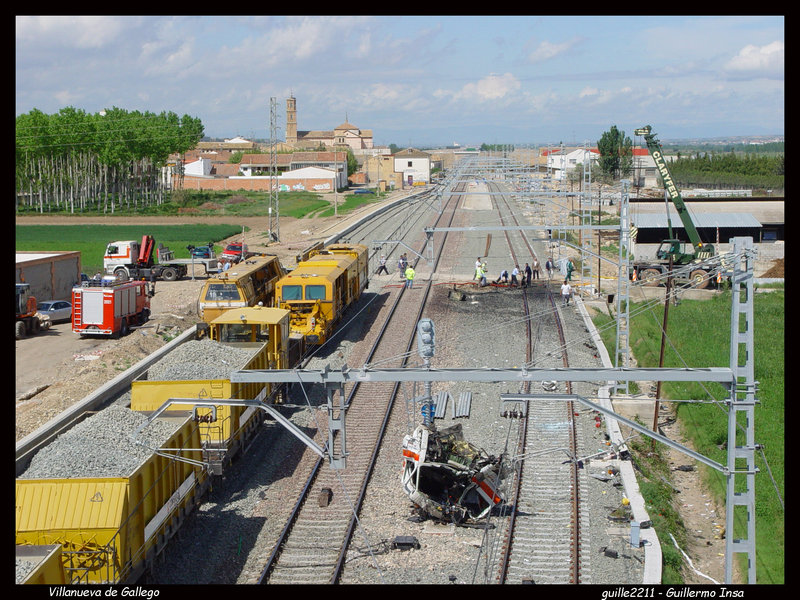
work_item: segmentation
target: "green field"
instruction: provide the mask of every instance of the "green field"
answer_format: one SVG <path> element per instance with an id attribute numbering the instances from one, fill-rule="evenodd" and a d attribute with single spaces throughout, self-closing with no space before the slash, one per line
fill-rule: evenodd
<path id="1" fill-rule="evenodd" d="M 754 342 L 755 380 L 759 382 L 755 412 L 755 442 L 763 447 L 755 452 L 759 472 L 756 478 L 756 532 L 757 584 L 780 584 L 784 582 L 785 513 L 783 504 L 785 494 L 784 457 L 784 291 L 755 294 L 754 301 Z M 670 306 L 664 367 L 729 367 L 731 293 L 725 292 L 705 301 L 683 300 L 678 306 Z M 664 383 L 661 397 L 685 401 L 674 403 L 685 433 L 691 440 L 696 451 L 721 464 L 726 464 L 727 414 L 724 409 L 725 391 L 719 384 Z M 667 486 L 646 484 L 641 487 L 651 511 L 655 513 L 654 523 L 664 550 L 665 583 L 676 583 L 673 567 L 679 569 L 681 560 L 675 556 L 667 531 L 672 530 L 678 541 L 686 536 L 680 532 L 681 520 L 674 517 L 674 505 L 680 501 Z M 631 308 L 631 326 L 630 347 L 640 367 L 658 367 L 664 305 L 646 309 L 642 303 L 632 303 Z M 725 477 L 718 471 L 702 466 L 703 476 L 711 491 L 724 505 L 725 493 Z M 609 351 L 613 353 L 615 332 L 611 318 L 600 314 L 593 319 Z M 735 537 L 746 538 L 743 514 L 736 514 Z M 651 444 L 642 444 L 649 451 Z"/>
<path id="2" fill-rule="evenodd" d="M 198 246 L 228 238 L 242 231 L 238 225 L 196 225 L 145 226 L 93 225 L 16 225 L 16 251 L 81 251 L 82 272 L 90 274 L 102 271 L 102 258 L 108 242 L 118 240 L 141 240 L 143 235 L 152 235 L 156 241 L 171 249 L 177 258 L 189 258 L 188 245 Z M 269 216 L 270 196 L 263 192 L 228 192 L 183 190 L 174 194 L 169 201 L 157 206 L 129 210 L 122 204 L 115 208 L 114 216 L 166 216 L 265 217 Z M 281 217 L 300 218 L 311 216 L 334 216 L 333 194 L 320 195 L 308 192 L 279 193 L 279 213 Z M 337 194 L 337 213 L 342 215 L 362 205 L 385 199 L 386 194 Z M 65 211 L 45 213 L 47 215 L 69 217 L 92 216 L 94 211 L 73 215 Z M 39 215 L 34 210 L 27 210 L 18 214 Z M 225 249 L 218 245 L 214 247 L 218 253 Z"/>
<path id="3" fill-rule="evenodd" d="M 90 275 L 97 272 L 102 272 L 104 251 L 109 242 L 123 240 L 141 240 L 143 235 L 152 235 L 156 241 L 171 249 L 177 258 L 189 258 L 188 244 L 197 246 L 231 237 L 242 231 L 239 225 L 216 225 L 193 224 L 185 225 L 16 225 L 16 251 L 77 251 L 81 253 L 82 271 Z M 224 248 L 216 244 L 215 250 L 220 253 Z"/>
<path id="4" fill-rule="evenodd" d="M 109 205 L 101 205 L 94 209 L 71 212 L 65 204 L 62 210 L 48 210 L 44 213 L 39 213 L 36 206 L 17 208 L 16 215 L 90 216 L 197 216 L 242 217 L 267 216 L 272 202 L 271 196 L 267 192 L 230 191 L 177 190 L 167 195 L 166 200 L 160 204 L 130 204 L 118 200 L 114 205 L 113 215 Z M 278 194 L 278 212 L 281 217 L 301 218 L 312 215 L 333 215 L 333 203 L 336 198 L 338 214 L 343 214 L 361 205 L 384 199 L 387 194 L 354 194 L 349 192 L 336 194 L 320 194 L 303 191 L 283 192 Z"/>

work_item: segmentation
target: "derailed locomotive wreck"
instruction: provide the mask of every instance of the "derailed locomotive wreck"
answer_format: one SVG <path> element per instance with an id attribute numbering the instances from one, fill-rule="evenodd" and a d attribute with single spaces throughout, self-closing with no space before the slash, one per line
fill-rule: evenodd
<path id="1" fill-rule="evenodd" d="M 402 483 L 404 491 L 413 503 L 428 517 L 458 524 L 469 524 L 488 515 L 492 508 L 507 500 L 499 488 L 509 472 L 508 462 L 501 457 L 491 456 L 464 440 L 461 424 L 438 430 L 432 426 L 419 425 L 412 434 L 404 436 Z"/>

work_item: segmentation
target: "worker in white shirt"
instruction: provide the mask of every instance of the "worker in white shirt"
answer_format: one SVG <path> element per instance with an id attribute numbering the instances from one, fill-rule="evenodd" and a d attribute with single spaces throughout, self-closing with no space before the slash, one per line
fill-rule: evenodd
<path id="1" fill-rule="evenodd" d="M 568 306 L 570 298 L 571 298 L 572 290 L 567 279 L 565 279 L 561 287 L 561 293 L 563 301 L 563 306 Z"/>

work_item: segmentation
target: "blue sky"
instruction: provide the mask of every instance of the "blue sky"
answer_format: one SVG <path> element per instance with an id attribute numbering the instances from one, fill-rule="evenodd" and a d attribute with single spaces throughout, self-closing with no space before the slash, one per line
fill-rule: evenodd
<path id="1" fill-rule="evenodd" d="M 372 129 L 376 144 L 406 146 L 495 143 L 506 144 L 593 143 L 614 124 L 632 137 L 634 128 L 650 123 L 661 139 L 784 134 L 784 20 L 783 16 L 427 16 L 59 16 L 16 16 L 16 115 L 37 109 L 49 114 L 69 105 L 92 113 L 111 107 L 159 113 L 165 110 L 200 118 L 209 137 L 270 137 L 270 97 L 278 99 L 277 138 L 285 136 L 285 99 L 292 94 L 297 100 L 299 130 L 330 130 L 347 120 L 362 129 Z"/>

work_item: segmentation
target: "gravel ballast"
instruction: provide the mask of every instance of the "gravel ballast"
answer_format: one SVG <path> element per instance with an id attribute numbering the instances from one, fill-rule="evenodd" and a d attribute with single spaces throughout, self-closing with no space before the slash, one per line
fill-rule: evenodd
<path id="1" fill-rule="evenodd" d="M 150 368 L 147 373 L 147 380 L 152 381 L 206 380 L 230 379 L 230 373 L 243 367 L 257 350 L 253 348 L 243 348 L 225 345 L 208 339 L 186 341 Z"/>
<path id="2" fill-rule="evenodd" d="M 157 419 L 145 427 L 134 437 L 135 432 L 148 421 L 147 416 L 117 405 L 113 405 L 86 419 L 57 438 L 33 457 L 28 468 L 19 479 L 51 479 L 127 477 L 153 454 L 153 450 L 163 445 L 176 432 L 176 422 L 172 420 Z"/>

